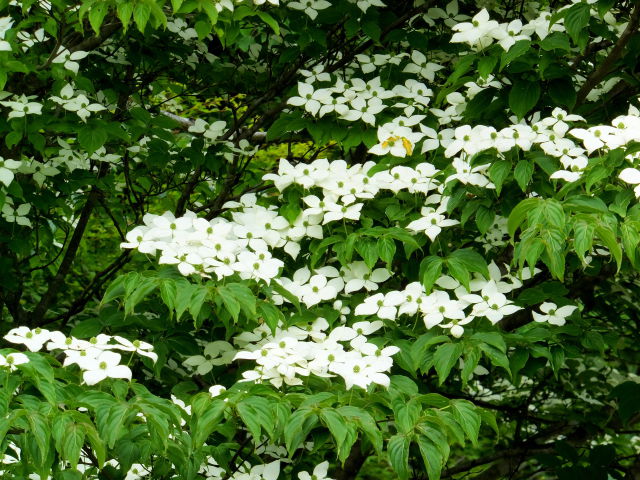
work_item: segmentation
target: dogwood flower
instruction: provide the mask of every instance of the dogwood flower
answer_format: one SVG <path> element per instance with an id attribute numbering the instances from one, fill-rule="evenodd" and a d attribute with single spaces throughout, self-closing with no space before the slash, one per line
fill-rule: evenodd
<path id="1" fill-rule="evenodd" d="M 334 480 L 327 476 L 328 469 L 329 465 L 329 461 L 324 461 L 316 466 L 311 474 L 305 471 L 298 473 L 298 480 Z"/>
<path id="2" fill-rule="evenodd" d="M 6 160 L 0 157 L 0 181 L 6 186 L 10 185 L 14 178 L 14 173 L 22 164 L 23 162 L 9 159 Z"/>
<path id="3" fill-rule="evenodd" d="M 29 363 L 29 358 L 25 354 L 21 353 L 10 353 L 5 356 L 0 354 L 0 368 L 8 368 L 10 372 L 15 371 L 17 366 L 22 364 Z"/>
<path id="4" fill-rule="evenodd" d="M 41 350 L 46 342 L 48 342 L 51 337 L 51 332 L 45 329 L 37 328 L 33 330 L 25 326 L 22 326 L 11 329 L 4 337 L 5 340 L 12 343 L 21 344 L 25 345 L 27 349 L 33 352 L 37 352 Z"/>
<path id="5" fill-rule="evenodd" d="M 625 182 L 630 184 L 635 185 L 634 192 L 637 198 L 640 198 L 640 170 L 633 168 L 626 168 L 619 173 L 619 178 Z"/>
<path id="6" fill-rule="evenodd" d="M 384 319 L 395 320 L 397 312 L 397 306 L 401 304 L 404 300 L 404 297 L 401 292 L 392 291 L 385 295 L 386 294 L 379 293 L 365 299 L 364 303 L 357 306 L 355 310 L 355 315 L 375 315 L 380 318 Z"/>
<path id="7" fill-rule="evenodd" d="M 541 304 L 539 308 L 542 313 L 543 314 L 533 311 L 532 312 L 533 319 L 537 322 L 547 322 L 552 325 L 563 326 L 566 322 L 566 318 L 570 316 L 577 308 L 577 306 L 569 305 L 558 308 L 556 304 L 551 302 L 545 302 Z"/>
<path id="8" fill-rule="evenodd" d="M 415 232 L 422 232 L 429 237 L 432 242 L 435 241 L 436 237 L 439 235 L 443 228 L 459 224 L 459 220 L 447 219 L 443 214 L 446 208 L 446 204 L 444 203 L 437 208 L 435 208 L 428 206 L 422 208 L 421 213 L 422 217 L 409 223 L 406 228 Z"/>
<path id="9" fill-rule="evenodd" d="M 302 10 L 312 19 L 316 19 L 318 12 L 318 10 L 322 10 L 330 7 L 332 4 L 325 0 L 304 0 L 300 2 L 296 1 L 288 2 L 287 7 L 298 10 Z"/>
<path id="10" fill-rule="evenodd" d="M 510 315 L 523 308 L 515 305 L 507 299 L 505 295 L 499 292 L 495 281 L 491 280 L 482 288 L 480 295 L 473 294 L 465 295 L 460 299 L 473 304 L 472 315 L 478 317 L 483 316 L 490 320 L 493 325 L 501 320 L 506 315 Z"/>
<path id="11" fill-rule="evenodd" d="M 132 373 L 129 367 L 124 365 L 120 365 L 121 354 L 109 351 L 104 351 L 94 358 L 87 358 L 78 362 L 78 364 L 83 371 L 83 380 L 88 385 L 94 385 L 107 378 L 125 378 L 131 381 Z"/>

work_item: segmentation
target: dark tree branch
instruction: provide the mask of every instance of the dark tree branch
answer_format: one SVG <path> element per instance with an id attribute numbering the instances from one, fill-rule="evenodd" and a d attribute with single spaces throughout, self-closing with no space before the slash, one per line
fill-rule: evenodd
<path id="1" fill-rule="evenodd" d="M 49 284 L 49 287 L 43 295 L 30 316 L 28 323 L 31 326 L 38 326 L 42 321 L 51 304 L 55 299 L 67 275 L 71 268 L 79 248 L 82 239 L 86 230 L 87 225 L 101 194 L 100 190 L 94 186 L 89 193 L 87 200 L 82 210 L 77 224 L 59 268 L 56 274 Z"/>
<path id="2" fill-rule="evenodd" d="M 618 39 L 612 49 L 595 71 L 591 73 L 577 94 L 577 98 L 575 108 L 583 104 L 588 94 L 613 70 L 613 66 L 617 60 L 621 57 L 624 50 L 632 36 L 637 31 L 640 21 L 640 2 L 636 2 L 627 27 Z"/>

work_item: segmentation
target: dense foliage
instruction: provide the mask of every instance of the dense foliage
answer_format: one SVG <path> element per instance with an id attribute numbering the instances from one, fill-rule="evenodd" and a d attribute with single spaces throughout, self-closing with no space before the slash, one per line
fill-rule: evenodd
<path id="1" fill-rule="evenodd" d="M 265 479 L 593 479 L 640 478 L 640 388 L 639 365 L 640 173 L 640 3 L 630 1 L 253 0 L 0 0 L 0 476 L 19 479 Z"/>

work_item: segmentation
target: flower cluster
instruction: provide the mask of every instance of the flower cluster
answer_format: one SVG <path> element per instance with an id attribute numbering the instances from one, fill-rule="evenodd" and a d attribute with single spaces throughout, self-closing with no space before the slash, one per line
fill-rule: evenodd
<path id="1" fill-rule="evenodd" d="M 324 301 L 334 300 L 341 292 L 347 295 L 364 289 L 368 291 L 378 290 L 379 284 L 391 278 L 391 272 L 384 268 L 370 269 L 363 261 L 355 261 L 340 268 L 339 270 L 331 266 L 317 268 L 312 272 L 306 267 L 297 270 L 291 279 L 284 277 L 278 278 L 277 282 L 309 308 Z M 287 301 L 284 297 L 275 294 L 273 299 L 276 304 L 281 304 Z"/>
<path id="2" fill-rule="evenodd" d="M 380 293 L 368 297 L 355 308 L 355 315 L 373 316 L 394 321 L 402 315 L 421 315 L 425 325 L 429 329 L 437 326 L 450 329 L 450 334 L 459 338 L 464 332 L 463 326 L 480 317 L 484 317 L 494 324 L 521 309 L 504 295 L 522 287 L 522 282 L 531 278 L 530 271 L 524 270 L 519 278 L 508 271 L 504 275 L 495 263 L 491 262 L 489 266 L 490 279 L 486 279 L 477 273 L 469 283 L 469 290 L 454 278 L 444 275 L 436 280 L 436 289 L 427 295 L 423 285 L 418 282 L 409 283 L 403 291 L 390 291 L 384 294 Z"/>
<path id="3" fill-rule="evenodd" d="M 360 121 L 370 125 L 375 125 L 377 116 L 388 106 L 404 108 L 406 115 L 412 115 L 416 108 L 423 110 L 429 105 L 433 91 L 424 84 L 414 79 L 409 80 L 403 85 L 397 85 L 391 91 L 382 86 L 380 77 L 376 77 L 368 81 L 358 78 L 351 78 L 347 84 L 341 78 L 331 87 L 319 88 L 315 89 L 309 81 L 298 83 L 298 95 L 288 98 L 288 104 L 302 107 L 311 114 L 320 118 L 334 112 L 340 119 L 353 122 Z M 415 51 L 411 57 L 411 62 L 407 64 L 404 71 L 411 73 L 417 73 L 426 78 L 432 80 L 436 71 L 441 70 L 441 66 L 426 61 L 426 57 L 421 52 Z M 360 61 L 365 62 L 372 61 L 367 57 L 362 57 Z M 384 103 L 389 99 L 399 99 L 394 102 Z M 320 72 L 313 78 L 320 81 Z M 374 59 L 375 63 L 381 59 Z"/>
<path id="4" fill-rule="evenodd" d="M 72 84 L 66 84 L 61 90 L 59 96 L 53 96 L 49 99 L 60 105 L 61 105 L 63 109 L 76 113 L 85 123 L 90 114 L 107 109 L 99 103 L 93 103 L 82 93 L 81 93 L 74 97 L 74 90 Z"/>
<path id="5" fill-rule="evenodd" d="M 131 379 L 132 372 L 128 366 L 120 364 L 121 354 L 112 350 L 117 350 L 140 355 L 150 358 L 155 362 L 158 356 L 153 351 L 152 345 L 138 340 L 132 341 L 120 336 L 112 336 L 101 334 L 89 340 L 83 340 L 70 336 L 66 336 L 61 332 L 38 328 L 33 329 L 23 326 L 10 330 L 3 338 L 9 342 L 24 345 L 32 352 L 37 352 L 43 349 L 50 350 L 61 350 L 65 356 L 63 367 L 75 364 L 83 371 L 83 380 L 88 385 L 93 385 L 107 378 L 122 378 Z"/>
<path id="6" fill-rule="evenodd" d="M 284 263 L 280 260 L 273 257 L 269 248 L 285 247 L 285 251 L 297 254 L 298 249 L 287 248 L 288 240 L 289 222 L 278 214 L 275 208 L 265 208 L 254 203 L 245 205 L 244 210 L 233 213 L 234 222 L 219 218 L 209 221 L 198 217 L 192 211 L 177 219 L 168 211 L 163 216 L 148 214 L 143 218 L 145 225 L 136 227 L 127 234 L 127 241 L 121 244 L 121 248 L 136 248 L 143 253 L 153 254 L 160 252 L 159 264 L 175 264 L 183 275 L 198 274 L 209 277 L 212 272 L 220 279 L 237 273 L 244 279 L 263 280 L 268 283 L 277 276 Z"/>
<path id="7" fill-rule="evenodd" d="M 243 372 L 243 381 L 268 381 L 278 388 L 284 385 L 302 385 L 302 378 L 311 374 L 321 377 L 332 377 L 339 376 L 343 378 L 347 389 L 351 389 L 355 385 L 365 389 L 372 384 L 389 386 L 389 378 L 386 374 L 393 364 L 391 357 L 400 350 L 392 346 L 381 348 L 367 341 L 367 336 L 379 330 L 383 325 L 382 321 L 366 322 L 356 322 L 351 327 L 344 326 L 336 327 L 328 333 L 329 324 L 325 319 L 320 318 L 303 328 L 294 326 L 284 329 L 278 328 L 273 335 L 266 326 L 260 326 L 253 331 L 240 334 L 234 340 L 240 350 L 233 359 L 254 360 L 257 365 L 255 369 Z M 349 342 L 349 349 L 345 348 L 344 342 Z"/>

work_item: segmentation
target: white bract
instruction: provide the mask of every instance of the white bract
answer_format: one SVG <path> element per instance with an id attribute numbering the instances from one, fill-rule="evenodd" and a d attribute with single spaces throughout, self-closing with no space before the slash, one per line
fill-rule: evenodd
<path id="1" fill-rule="evenodd" d="M 558 307 L 555 303 L 549 302 L 544 302 L 539 307 L 541 313 L 534 311 L 532 313 L 533 319 L 537 322 L 546 322 L 552 325 L 563 326 L 566 322 L 566 318 L 570 316 L 577 308 L 577 306 L 569 305 Z"/>

